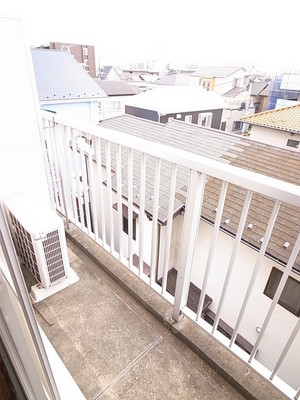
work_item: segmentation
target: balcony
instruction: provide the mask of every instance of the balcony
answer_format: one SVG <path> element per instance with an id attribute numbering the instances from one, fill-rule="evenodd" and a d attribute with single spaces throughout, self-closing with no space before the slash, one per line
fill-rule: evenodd
<path id="1" fill-rule="evenodd" d="M 119 129 L 109 122 L 97 127 L 67 121 L 60 117 L 43 113 L 43 140 L 48 169 L 48 177 L 53 205 L 66 220 L 66 233 L 72 238 L 73 226 L 80 230 L 80 239 L 73 239 L 84 248 L 87 238 L 94 247 L 89 253 L 93 258 L 98 249 L 116 260 L 110 274 L 118 267 L 123 271 L 116 280 L 123 286 L 130 286 L 134 275 L 142 288 L 147 287 L 168 305 L 165 317 L 156 310 L 152 310 L 166 324 L 200 354 L 207 358 L 214 357 L 196 344 L 202 334 L 227 354 L 235 357 L 237 365 L 260 374 L 263 382 L 267 382 L 290 398 L 298 399 L 300 394 L 297 374 L 299 361 L 297 350 L 299 341 L 299 307 L 297 294 L 299 277 L 299 220 L 300 190 L 297 185 L 255 172 L 239 166 L 239 154 L 253 151 L 245 140 L 235 139 L 226 143 L 215 134 L 216 147 L 224 156 L 205 156 L 177 145 L 156 134 L 154 126 L 139 126 L 138 119 L 134 128 L 128 124 Z M 148 301 L 136 284 L 130 292 L 149 308 Z M 293 289 L 296 297 L 292 305 L 288 295 Z M 245 381 L 240 386 L 247 392 L 252 392 Z M 181 125 L 167 127 L 179 132 Z M 288 220 L 289 232 L 285 230 Z"/>

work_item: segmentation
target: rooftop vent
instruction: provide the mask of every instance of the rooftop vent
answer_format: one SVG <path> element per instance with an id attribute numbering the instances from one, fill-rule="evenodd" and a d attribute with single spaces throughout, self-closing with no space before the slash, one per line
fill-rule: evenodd
<path id="1" fill-rule="evenodd" d="M 223 222 L 227 225 L 230 223 L 230 219 L 227 219 Z"/>
<path id="2" fill-rule="evenodd" d="M 289 247 L 290 243 L 289 242 L 285 242 L 283 245 L 283 247 L 287 249 Z"/>
<path id="3" fill-rule="evenodd" d="M 247 229 L 252 230 L 253 226 L 252 222 L 251 224 L 250 222 L 247 226 Z"/>

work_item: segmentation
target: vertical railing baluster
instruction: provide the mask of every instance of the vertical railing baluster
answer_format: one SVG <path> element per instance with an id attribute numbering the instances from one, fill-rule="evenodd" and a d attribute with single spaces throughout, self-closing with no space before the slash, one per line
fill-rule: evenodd
<path id="1" fill-rule="evenodd" d="M 48 153 L 49 157 L 49 163 L 51 174 L 53 190 L 53 195 L 55 200 L 56 208 L 56 209 L 60 209 L 60 207 L 59 203 L 60 203 L 57 189 L 58 187 L 59 175 L 58 168 L 56 162 L 56 149 L 54 141 L 54 127 L 51 125 L 48 126 L 47 135 L 47 143 L 49 151 Z"/>
<path id="2" fill-rule="evenodd" d="M 144 236 L 145 222 L 144 224 L 145 218 L 145 200 L 146 178 L 146 154 L 142 152 L 141 157 L 141 163 L 140 186 L 140 201 L 139 224 L 139 275 L 141 275 L 143 271 L 144 253 Z"/>
<path id="3" fill-rule="evenodd" d="M 293 267 L 299 252 L 300 248 L 300 232 L 295 244 L 290 257 L 284 271 L 276 291 L 269 309 L 267 314 L 262 325 L 261 330 L 254 345 L 249 358 L 249 362 L 251 362 L 255 355 L 262 338 L 265 332 L 271 317 L 279 299 L 281 295 L 288 278 Z"/>
<path id="4" fill-rule="evenodd" d="M 90 207 L 90 203 L 88 183 L 87 176 L 88 178 L 88 173 L 86 161 L 86 156 L 85 151 L 81 148 L 79 147 L 80 160 L 81 164 L 82 179 L 83 191 L 84 204 L 83 206 L 85 213 L 85 218 L 84 225 L 85 223 L 89 234 L 91 234 L 91 224 Z"/>
<path id="5" fill-rule="evenodd" d="M 111 145 L 109 141 L 106 141 L 105 145 L 106 159 L 107 184 L 107 188 L 108 210 L 108 214 L 109 232 L 110 244 L 110 248 L 111 254 L 114 250 L 114 224 L 113 211 L 112 190 L 112 181 L 111 160 Z"/>
<path id="6" fill-rule="evenodd" d="M 174 321 L 179 321 L 181 310 L 187 303 L 190 281 L 190 276 L 192 268 L 194 250 L 197 242 L 198 228 L 200 219 L 203 194 L 204 191 L 206 175 L 195 171 L 191 170 L 190 174 L 184 220 L 182 234 L 181 246 L 179 262 L 179 267 L 176 284 L 174 305 L 173 314 Z"/>
<path id="7" fill-rule="evenodd" d="M 235 341 L 236 337 L 238 333 L 238 330 L 246 309 L 251 293 L 263 260 L 273 230 L 280 207 L 280 201 L 276 201 L 273 208 L 267 228 L 265 233 L 264 240 L 262 244 L 249 284 L 246 292 L 242 306 L 232 335 L 229 347 L 231 347 Z"/>
<path id="8" fill-rule="evenodd" d="M 175 192 L 176 188 L 177 170 L 177 165 L 173 162 L 171 172 L 171 181 L 169 193 L 168 211 L 167 222 L 167 231 L 165 248 L 164 259 L 163 271 L 162 284 L 162 294 L 164 294 L 166 290 L 167 285 L 168 273 L 169 261 L 171 244 L 172 232 L 173 220 L 174 208 Z"/>
<path id="9" fill-rule="evenodd" d="M 78 210 L 76 210 L 76 221 L 80 222 L 81 227 L 84 231 L 84 219 L 82 201 L 82 195 L 81 184 L 79 176 L 78 165 L 78 160 L 77 147 L 76 140 L 77 134 L 75 130 L 76 129 L 72 129 L 71 136 L 72 134 L 72 147 L 74 163 L 75 172 L 76 184 L 77 194 L 77 198 Z M 78 212 L 79 210 L 79 214 L 78 216 Z"/>
<path id="10" fill-rule="evenodd" d="M 106 226 L 105 221 L 106 223 L 105 210 L 104 198 L 103 187 L 103 180 L 102 165 L 101 144 L 101 140 L 98 136 L 96 139 L 96 155 L 97 177 L 97 186 L 99 195 L 99 199 L 100 205 L 99 203 L 100 213 L 101 237 L 102 245 L 104 246 L 107 244 L 106 239 Z"/>
<path id="11" fill-rule="evenodd" d="M 128 201 L 128 264 L 129 268 L 132 268 L 133 252 L 133 150 L 129 147 L 127 151 L 128 165 L 128 182 L 127 186 L 128 196 L 127 195 Z"/>
<path id="12" fill-rule="evenodd" d="M 271 374 L 270 379 L 271 380 L 273 379 L 281 365 L 293 342 L 299 330 L 300 326 L 300 318 L 299 318 L 294 328 L 292 333 L 289 338 L 282 352 L 279 357 L 277 362 Z"/>
<path id="13" fill-rule="evenodd" d="M 70 127 L 65 127 L 62 137 L 63 141 L 64 155 L 66 166 L 67 184 L 64 186 L 68 186 L 68 188 L 66 188 L 65 193 L 67 204 L 67 208 L 69 203 L 70 203 L 72 210 L 72 216 L 73 216 L 72 220 L 74 221 L 76 220 L 75 216 L 77 211 L 76 209 L 75 192 L 75 188 L 72 169 L 72 164 L 71 160 L 70 147 L 68 142 L 71 138 L 71 131 Z"/>
<path id="14" fill-rule="evenodd" d="M 122 221 L 123 217 L 122 212 L 122 174 L 121 170 L 122 166 L 121 153 L 121 146 L 117 144 L 116 147 L 116 164 L 117 186 L 117 194 L 118 216 L 118 228 L 119 250 L 119 260 L 122 260 L 123 256 L 123 252 L 122 233 Z"/>
<path id="15" fill-rule="evenodd" d="M 59 124 L 55 124 L 52 138 L 54 147 L 54 158 L 55 168 L 57 176 L 57 184 L 59 200 L 59 208 L 58 208 L 61 213 L 67 217 L 67 211 L 65 208 L 65 203 L 64 192 L 62 186 L 63 182 L 62 184 L 61 178 L 62 180 L 61 167 L 61 162 L 59 162 L 61 154 L 60 153 L 61 149 L 59 143 L 60 135 L 61 131 L 62 133 L 63 125 Z"/>
<path id="16" fill-rule="evenodd" d="M 202 285 L 200 297 L 197 311 L 197 315 L 196 320 L 200 320 L 199 319 L 201 315 L 205 298 L 206 293 L 206 289 L 209 276 L 212 266 L 216 250 L 221 220 L 223 212 L 226 196 L 228 186 L 227 182 L 223 181 L 220 195 L 218 204 L 216 217 L 214 225 L 213 236 L 211 242 L 207 263 L 205 272 Z"/>
<path id="17" fill-rule="evenodd" d="M 44 118 L 43 119 L 43 127 L 41 131 L 42 150 L 44 162 L 44 164 L 46 167 L 46 173 L 48 184 L 49 196 L 51 204 L 52 209 L 55 210 L 56 208 L 55 204 L 55 200 L 53 196 L 53 193 L 54 189 L 51 174 L 50 164 L 49 153 L 49 145 L 47 137 L 47 132 L 49 128 L 50 124 L 54 124 L 53 120 L 48 120 Z"/>
<path id="18" fill-rule="evenodd" d="M 218 326 L 219 321 L 224 302 L 231 276 L 235 263 L 237 256 L 244 227 L 247 218 L 248 212 L 251 202 L 253 191 L 247 191 L 247 193 L 241 215 L 239 224 L 234 243 L 234 245 L 231 256 L 225 279 L 217 310 L 213 326 L 212 333 L 214 333 Z"/>
<path id="19" fill-rule="evenodd" d="M 88 169 L 89 183 L 90 198 L 91 208 L 91 215 L 92 231 L 94 231 L 94 236 L 96 241 L 97 240 L 99 236 L 98 229 L 98 209 L 96 203 L 96 197 L 97 193 L 96 192 L 97 186 L 95 181 L 94 172 L 94 165 L 93 156 L 94 152 L 92 148 L 91 147 L 91 151 L 89 151 L 87 155 L 88 159 Z"/>
<path id="20" fill-rule="evenodd" d="M 150 278 L 150 282 L 151 286 L 154 283 L 156 274 L 157 264 L 157 240 L 158 220 L 159 200 L 160 180 L 161 162 L 161 158 L 156 158 L 155 163 L 155 179 L 154 184 L 153 205 L 153 209 L 152 232 L 151 251 Z"/>

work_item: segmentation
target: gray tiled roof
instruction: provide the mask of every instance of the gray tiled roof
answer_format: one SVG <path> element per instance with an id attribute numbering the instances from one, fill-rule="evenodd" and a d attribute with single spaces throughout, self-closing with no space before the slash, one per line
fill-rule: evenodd
<path id="1" fill-rule="evenodd" d="M 141 92 L 141 91 L 138 87 L 132 86 L 125 81 L 105 81 L 99 78 L 95 78 L 94 80 L 105 93 L 109 96 L 116 96 L 133 95 Z"/>
<path id="2" fill-rule="evenodd" d="M 269 84 L 266 82 L 253 82 L 251 86 L 251 95 L 255 96 L 261 94 L 261 93 Z"/>
<path id="3" fill-rule="evenodd" d="M 66 51 L 62 51 L 43 49 L 32 49 L 31 51 L 34 69 L 39 101 L 61 100 L 88 99 L 107 97 L 103 91 L 83 69 L 81 65 Z"/>
<path id="4" fill-rule="evenodd" d="M 190 76 L 193 71 L 173 71 L 155 81 L 155 84 L 164 85 L 189 85 Z"/>
<path id="5" fill-rule="evenodd" d="M 229 97 L 233 98 L 246 91 L 248 90 L 244 87 L 235 87 L 233 88 L 227 92 L 223 94 L 225 95 L 222 96 Z"/>
<path id="6" fill-rule="evenodd" d="M 298 185 L 300 184 L 300 154 L 221 132 L 174 120 L 165 125 L 140 119 L 132 116 L 123 116 L 100 122 L 100 126 L 117 130 L 136 136 L 190 151 L 206 157 Z M 282 204 L 267 251 L 270 256 L 284 263 L 288 260 L 300 229 L 300 208 Z M 243 239 L 253 247 L 260 248 L 261 243 L 259 241 L 264 235 L 274 202 L 274 200 L 265 196 L 254 194 L 246 224 L 253 223 L 253 228 L 244 230 Z M 223 215 L 221 227 L 232 234 L 236 232 L 245 196 L 245 189 L 229 184 Z M 202 214 L 203 218 L 213 222 L 215 218 L 221 182 L 214 178 L 208 177 L 205 190 Z M 169 190 L 171 173 L 171 163 L 162 162 L 161 173 L 159 220 L 165 224 L 167 219 Z M 153 212 L 152 200 L 155 165 L 154 157 L 147 156 L 146 189 L 146 213 L 151 216 Z M 187 186 L 188 178 L 188 170 L 179 167 L 177 181 L 177 194 L 174 206 L 174 212 L 184 206 L 185 199 L 184 192 Z M 134 192 L 135 204 L 139 207 L 140 154 L 134 154 Z M 122 193 L 126 198 L 127 194 L 127 154 L 124 150 L 122 157 L 122 178 L 123 182 Z M 300 255 L 295 264 L 295 268 L 300 271 Z M 291 245 L 286 249 L 282 245 L 287 241 Z M 224 224 L 225 219 L 230 219 L 229 225 Z M 113 187 L 116 188 L 116 183 L 113 179 Z"/>
<path id="7" fill-rule="evenodd" d="M 240 70 L 245 68 L 239 67 L 228 67 L 210 66 L 206 66 L 208 67 L 203 67 L 198 69 L 191 75 L 193 76 L 207 78 L 225 78 Z"/>

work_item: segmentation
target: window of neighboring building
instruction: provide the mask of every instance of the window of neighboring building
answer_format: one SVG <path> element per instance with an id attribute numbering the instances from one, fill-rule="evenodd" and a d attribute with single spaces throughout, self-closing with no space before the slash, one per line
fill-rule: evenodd
<path id="1" fill-rule="evenodd" d="M 295 148 L 298 148 L 300 143 L 299 141 L 291 139 L 288 139 L 287 144 L 287 146 Z"/>
<path id="2" fill-rule="evenodd" d="M 202 87 L 208 91 L 212 90 L 211 89 L 211 81 L 209 80 L 202 80 Z"/>
<path id="3" fill-rule="evenodd" d="M 123 232 L 124 232 L 128 235 L 129 226 L 128 225 L 128 219 L 124 216 L 123 215 L 122 220 L 123 225 L 122 228 Z M 132 222 L 132 227 L 133 233 L 132 231 L 133 239 L 134 240 L 136 240 L 136 219 L 133 219 Z"/>
<path id="4" fill-rule="evenodd" d="M 212 113 L 200 113 L 198 116 L 198 125 L 205 127 L 211 127 L 212 117 Z"/>
<path id="5" fill-rule="evenodd" d="M 122 230 L 128 235 L 129 230 L 128 217 L 128 207 L 124 204 L 122 204 Z M 132 220 L 132 236 L 133 240 L 136 240 L 136 220 L 138 216 L 138 214 L 137 213 L 133 211 Z M 118 210 L 118 205 L 116 202 L 114 205 L 113 203 L 113 207 L 117 212 Z"/>
<path id="6" fill-rule="evenodd" d="M 185 118 L 185 122 L 192 123 L 192 115 L 186 115 Z"/>
<path id="7" fill-rule="evenodd" d="M 83 49 L 83 54 L 84 56 L 88 56 L 88 49 L 89 48 L 85 47 Z"/>
<path id="8" fill-rule="evenodd" d="M 113 111 L 117 111 L 121 109 L 121 102 L 119 101 L 110 101 L 109 104 L 109 110 Z"/>
<path id="9" fill-rule="evenodd" d="M 84 65 L 87 66 L 89 65 L 89 63 L 88 59 L 84 59 Z"/>
<path id="10" fill-rule="evenodd" d="M 233 81 L 233 87 L 237 87 L 239 83 L 239 79 L 238 78 L 234 78 Z"/>
<path id="11" fill-rule="evenodd" d="M 240 121 L 234 121 L 233 125 L 233 129 L 234 131 L 241 130 L 242 128 L 242 122 Z"/>
<path id="12" fill-rule="evenodd" d="M 285 285 L 281 295 L 278 302 L 280 305 L 298 317 L 300 316 L 300 282 L 293 278 L 289 277 Z M 281 279 L 283 272 L 273 267 L 265 289 L 264 294 L 272 299 L 273 299 L 276 291 Z"/>

